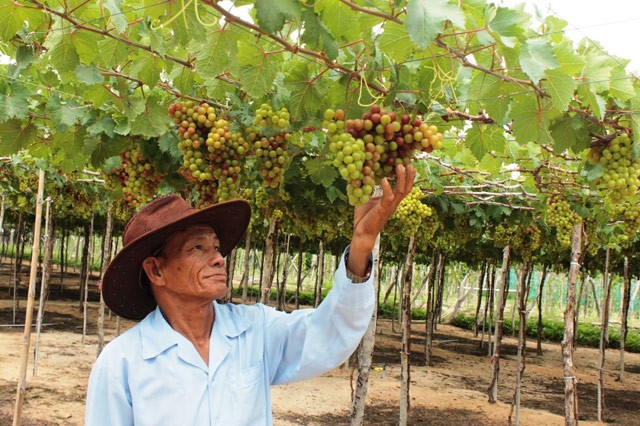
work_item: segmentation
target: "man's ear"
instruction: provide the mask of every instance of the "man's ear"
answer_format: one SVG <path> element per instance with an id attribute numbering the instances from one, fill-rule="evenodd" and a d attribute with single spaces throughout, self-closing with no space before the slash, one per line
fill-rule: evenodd
<path id="1" fill-rule="evenodd" d="M 154 257 L 147 257 L 143 262 L 142 266 L 147 276 L 152 283 L 156 285 L 162 285 L 162 274 L 161 274 L 157 259 Z"/>

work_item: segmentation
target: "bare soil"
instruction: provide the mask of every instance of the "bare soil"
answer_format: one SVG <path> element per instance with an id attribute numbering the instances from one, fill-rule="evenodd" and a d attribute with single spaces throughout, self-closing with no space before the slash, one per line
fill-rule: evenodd
<path id="1" fill-rule="evenodd" d="M 510 413 L 514 424 L 516 415 L 510 410 L 515 386 L 516 340 L 509 336 L 504 338 L 500 373 L 498 403 L 489 404 L 486 391 L 491 375 L 491 365 L 485 344 L 481 349 L 480 338 L 467 331 L 449 325 L 439 324 L 434 340 L 433 366 L 425 366 L 424 346 L 425 336 L 424 323 L 414 323 L 412 327 L 409 424 L 438 426 L 467 425 L 508 425 Z M 22 425 L 82 425 L 88 375 L 96 356 L 97 338 L 98 296 L 94 278 L 91 282 L 86 334 L 83 344 L 83 315 L 78 295 L 77 275 L 65 275 L 64 293 L 60 295 L 59 277 L 54 276 L 40 336 L 37 375 L 33 375 L 36 334 L 31 334 Z M 276 386 L 272 390 L 275 425 L 348 425 L 351 394 L 356 375 L 349 366 L 343 366 L 317 378 L 293 384 Z M 564 385 L 561 349 L 558 343 L 543 343 L 541 356 L 536 354 L 535 343 L 529 341 L 519 420 L 521 425 L 564 425 Z M 400 334 L 398 326 L 394 332 L 391 321 L 381 320 L 378 325 L 374 358 L 368 391 L 365 425 L 394 425 L 398 423 L 400 390 Z M 13 305 L 9 290 L 9 275 L 5 264 L 0 269 L 0 426 L 12 424 L 23 344 L 26 297 L 25 283 L 18 291 L 19 308 L 13 325 Z M 620 351 L 608 350 L 606 355 L 605 402 L 605 424 L 640 425 L 640 354 L 625 353 L 625 381 L 618 381 Z M 601 425 L 597 420 L 597 378 L 598 350 L 582 347 L 577 349 L 574 359 L 578 380 L 580 425 Z M 116 336 L 117 319 L 106 314 L 105 338 L 108 342 Z M 122 332 L 134 324 L 128 321 L 121 321 Z"/>

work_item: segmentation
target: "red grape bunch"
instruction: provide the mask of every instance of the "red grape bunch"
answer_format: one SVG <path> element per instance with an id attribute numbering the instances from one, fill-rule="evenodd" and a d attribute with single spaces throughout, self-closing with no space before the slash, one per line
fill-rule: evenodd
<path id="1" fill-rule="evenodd" d="M 360 119 L 346 119 L 344 111 L 328 109 L 324 112 L 323 127 L 326 131 L 329 142 L 329 150 L 333 158 L 333 163 L 347 183 L 347 195 L 351 205 L 360 205 L 368 200 L 374 185 L 379 184 L 382 178 L 395 176 L 395 165 L 403 164 L 408 165 L 417 151 L 429 152 L 442 147 L 443 136 L 435 125 L 429 125 L 420 118 L 405 114 L 398 117 L 394 111 L 388 111 L 374 104 Z"/>
<path id="2" fill-rule="evenodd" d="M 183 155 L 182 173 L 188 180 L 195 182 L 194 187 L 201 195 L 201 199 L 209 203 L 215 203 L 239 197 L 240 175 L 243 160 L 249 149 L 249 145 L 241 133 L 231 131 L 229 123 L 226 119 L 217 115 L 214 107 L 204 103 L 197 105 L 191 101 L 174 103 L 169 108 L 169 113 L 178 127 L 178 132 L 181 139 L 178 146 Z"/>
<path id="3" fill-rule="evenodd" d="M 135 146 L 133 147 L 124 149 L 120 154 L 122 165 L 112 171 L 112 175 L 116 177 L 121 184 L 125 202 L 135 209 L 150 201 L 155 196 L 157 187 L 163 178 L 162 175 L 156 172 L 151 161 L 145 157 L 139 147 Z"/>

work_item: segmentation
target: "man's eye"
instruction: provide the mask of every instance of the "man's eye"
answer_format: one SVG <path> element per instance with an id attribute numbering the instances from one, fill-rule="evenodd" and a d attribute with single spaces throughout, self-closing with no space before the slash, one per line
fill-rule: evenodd
<path id="1" fill-rule="evenodd" d="M 190 251 L 201 250 L 203 249 L 203 246 L 201 245 L 193 245 L 195 246 L 191 247 Z"/>

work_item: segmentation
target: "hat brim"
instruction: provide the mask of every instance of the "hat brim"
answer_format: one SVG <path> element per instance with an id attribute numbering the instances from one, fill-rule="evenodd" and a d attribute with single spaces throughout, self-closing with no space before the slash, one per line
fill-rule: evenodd
<path id="1" fill-rule="evenodd" d="M 233 200 L 213 205 L 158 228 L 141 236 L 127 245 L 115 256 L 104 273 L 102 281 L 102 293 L 105 303 L 111 311 L 123 318 L 133 320 L 141 320 L 150 312 L 156 308 L 157 304 L 150 290 L 142 285 L 142 263 L 171 236 L 175 233 L 193 225 L 209 225 L 213 227 L 220 242 L 220 249 L 223 256 L 227 255 L 237 244 L 244 234 L 250 221 L 251 213 L 250 205 L 246 201 L 240 200 Z"/>

